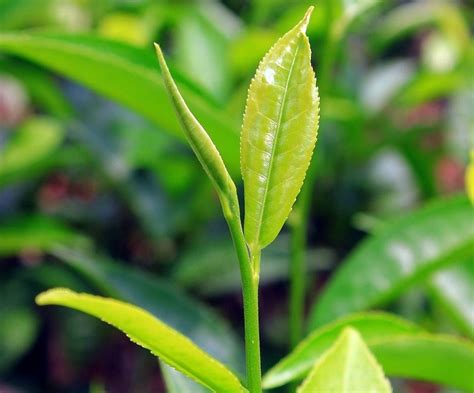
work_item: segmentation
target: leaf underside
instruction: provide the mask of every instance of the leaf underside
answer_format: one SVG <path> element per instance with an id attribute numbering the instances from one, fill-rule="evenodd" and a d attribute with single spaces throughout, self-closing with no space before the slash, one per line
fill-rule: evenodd
<path id="1" fill-rule="evenodd" d="M 241 136 L 241 168 L 245 190 L 245 237 L 251 249 L 262 249 L 274 240 L 287 218 L 305 177 L 316 141 L 319 116 L 319 100 L 314 73 L 311 66 L 311 50 L 305 31 L 312 9 L 310 7 L 304 19 L 278 41 L 263 58 L 250 85 Z"/>

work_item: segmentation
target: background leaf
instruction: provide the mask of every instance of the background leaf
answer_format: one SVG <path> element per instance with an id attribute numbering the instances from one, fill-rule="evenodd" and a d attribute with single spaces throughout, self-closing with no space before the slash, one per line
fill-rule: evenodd
<path id="1" fill-rule="evenodd" d="M 21 56 L 61 73 L 131 108 L 154 122 L 160 129 L 182 137 L 182 133 L 176 118 L 167 115 L 173 111 L 160 76 L 158 65 L 151 52 L 140 49 L 113 41 L 90 36 L 45 33 L 26 34 L 4 33 L 0 38 L 0 50 Z M 181 84 L 180 88 L 193 112 L 209 133 L 230 169 L 235 174 L 238 170 L 238 130 L 236 124 L 221 115 L 217 108 L 204 99 L 205 95 L 183 79 L 176 77 Z"/>
<path id="2" fill-rule="evenodd" d="M 441 305 L 447 312 L 450 317 L 457 323 L 461 330 L 472 338 L 474 338 L 474 265 L 471 258 L 463 263 L 457 264 L 434 275 L 428 282 L 431 294 Z"/>
<path id="3" fill-rule="evenodd" d="M 387 225 L 373 236 L 369 238 L 348 257 L 324 290 L 311 312 L 309 323 L 311 329 L 351 312 L 371 308 L 388 302 L 396 297 L 411 284 L 424 278 L 437 269 L 472 254 L 474 249 L 474 228 L 472 224 L 474 217 L 474 210 L 466 197 L 462 196 L 437 201 L 399 220 Z"/>
<path id="4" fill-rule="evenodd" d="M 19 218 L 3 223 L 0 227 L 0 256 L 7 256 L 15 255 L 24 250 L 48 251 L 57 246 L 62 245 L 66 245 L 78 247 L 88 247 L 90 243 L 88 239 L 72 230 L 58 221 L 48 217 L 39 215 L 35 216 Z"/>

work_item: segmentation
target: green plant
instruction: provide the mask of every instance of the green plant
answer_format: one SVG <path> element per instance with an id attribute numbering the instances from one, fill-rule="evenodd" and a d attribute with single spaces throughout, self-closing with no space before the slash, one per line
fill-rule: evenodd
<path id="1" fill-rule="evenodd" d="M 302 21 L 276 43 L 260 64 L 249 91 L 241 138 L 241 167 L 245 190 L 245 228 L 242 227 L 237 189 L 216 147 L 204 129 L 189 110 L 171 76 L 159 47 L 157 53 L 166 87 L 190 144 L 216 189 L 233 239 L 240 268 L 244 303 L 245 338 L 247 365 L 247 383 L 242 383 L 236 373 L 207 354 L 180 333 L 143 310 L 124 302 L 60 289 L 55 289 L 38 295 L 38 304 L 59 304 L 80 310 L 97 317 L 125 332 L 134 342 L 148 349 L 166 363 L 215 392 L 243 392 L 258 393 L 262 390 L 260 362 L 258 297 L 261 251 L 272 242 L 280 231 L 302 186 L 316 140 L 319 111 L 319 100 L 310 61 L 310 50 L 305 31 L 311 12 L 311 8 Z M 265 378 L 264 386 L 269 387 L 309 374 L 298 392 L 305 393 L 335 389 L 342 392 L 362 388 L 387 393 L 390 388 L 368 347 L 373 351 L 378 361 L 393 375 L 412 376 L 413 365 L 401 362 L 404 356 L 434 354 L 440 357 L 449 355 L 461 368 L 459 375 L 439 374 L 439 365 L 422 369 L 416 376 L 469 389 L 474 385 L 461 366 L 473 362 L 472 344 L 431 335 L 412 334 L 418 329 L 402 321 L 397 322 L 399 329 L 391 329 L 393 321 L 387 318 L 388 323 L 369 314 L 338 322 L 337 329 L 327 325 L 324 332 L 316 331 L 296 348 L 293 354 L 297 364 L 304 359 L 304 367 L 298 364 L 298 372 L 282 378 L 277 384 L 274 379 L 278 372 L 270 372 Z M 396 281 L 383 296 L 373 291 L 355 309 L 368 307 L 386 299 L 410 281 L 395 276 Z M 452 258 L 465 257 L 465 251 L 471 245 L 472 233 L 468 232 L 465 237 L 443 246 Z M 324 299 L 344 296 L 341 289 L 348 280 L 342 273 Z M 344 312 L 334 309 L 334 314 L 318 311 L 314 324 L 325 323 Z M 420 262 L 429 266 L 420 268 L 420 274 L 441 263 L 431 254 Z M 359 262 L 349 262 L 356 275 Z M 224 137 L 214 130 L 216 137 L 222 141 Z M 343 381 L 337 377 L 342 374 L 348 376 Z M 325 340 L 321 345 L 318 340 L 322 335 Z M 458 204 L 466 208 L 464 199 Z M 348 266 L 346 275 L 353 275 Z M 423 227 L 432 225 L 422 221 Z M 413 281 L 419 275 L 411 275 Z M 323 302 L 320 308 L 328 307 Z"/>

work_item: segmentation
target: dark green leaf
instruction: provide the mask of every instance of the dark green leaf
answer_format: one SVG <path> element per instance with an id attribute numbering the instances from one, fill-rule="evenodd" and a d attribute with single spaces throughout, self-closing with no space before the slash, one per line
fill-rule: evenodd
<path id="1" fill-rule="evenodd" d="M 177 119 L 169 114 L 173 110 L 151 50 L 147 51 L 116 42 L 89 36 L 78 36 L 63 34 L 53 34 L 5 33 L 0 36 L 0 50 L 5 53 L 15 54 L 40 64 L 71 78 L 127 106 L 150 119 L 161 129 L 179 136 L 183 135 Z M 234 120 L 224 117 L 215 106 L 203 98 L 205 94 L 194 89 L 189 82 L 179 78 L 180 88 L 191 108 L 207 130 L 233 174 L 238 173 L 238 128 Z"/>
<path id="2" fill-rule="evenodd" d="M 340 316 L 384 304 L 395 298 L 408 286 L 425 278 L 435 270 L 473 254 L 474 250 L 474 209 L 466 197 L 462 196 L 434 202 L 409 215 L 383 227 L 380 231 L 362 243 L 346 260 L 331 280 L 311 312 L 310 319 L 310 328 L 316 328 Z"/>

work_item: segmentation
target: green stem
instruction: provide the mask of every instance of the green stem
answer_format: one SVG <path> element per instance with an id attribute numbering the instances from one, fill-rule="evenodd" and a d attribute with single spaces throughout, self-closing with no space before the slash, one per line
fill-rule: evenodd
<path id="1" fill-rule="evenodd" d="M 232 237 L 235 249 L 238 257 L 241 277 L 244 309 L 245 340 L 246 356 L 247 378 L 247 386 L 250 393 L 262 393 L 261 380 L 260 340 L 259 327 L 258 296 L 259 278 L 258 269 L 260 262 L 260 252 L 250 254 L 244 236 L 240 219 L 240 210 L 236 194 L 230 196 L 229 209 L 224 208 L 224 215 L 228 224 Z"/>

